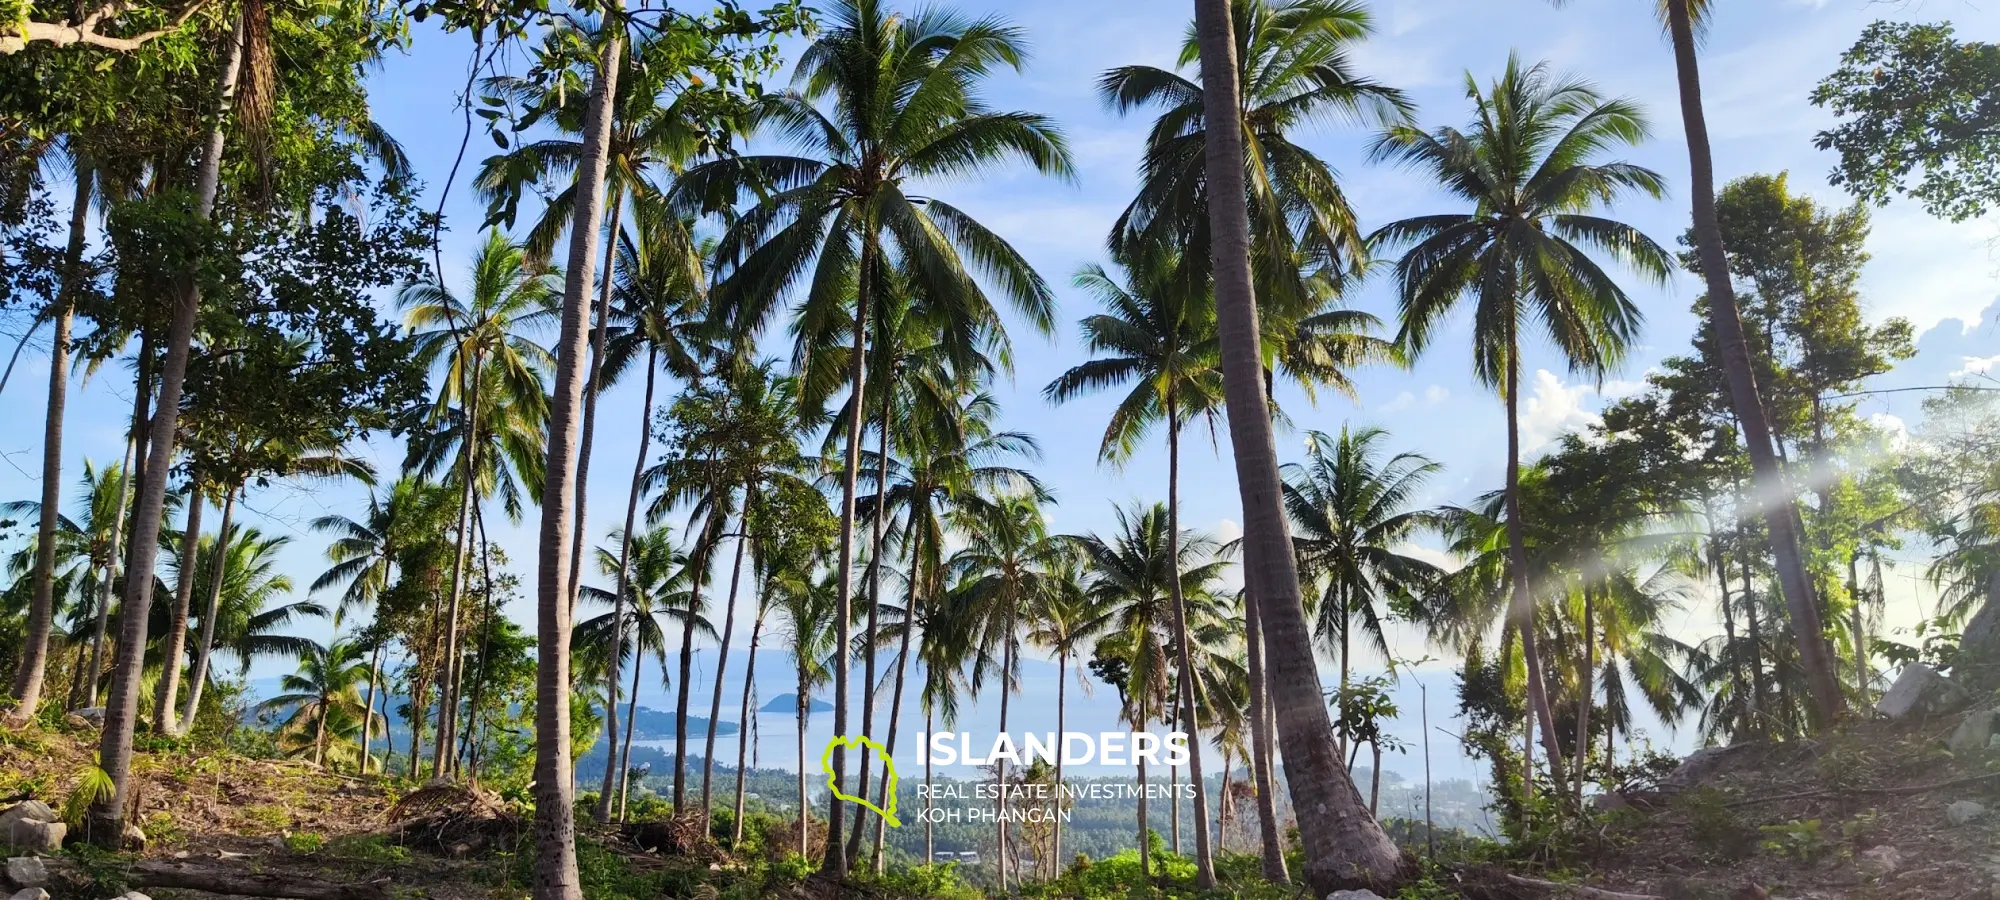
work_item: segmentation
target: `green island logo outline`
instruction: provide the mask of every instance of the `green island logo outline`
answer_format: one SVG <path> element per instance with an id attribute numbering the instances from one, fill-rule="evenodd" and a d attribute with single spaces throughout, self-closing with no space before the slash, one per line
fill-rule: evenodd
<path id="1" fill-rule="evenodd" d="M 893 759 L 884 746 L 864 735 L 851 737 L 843 735 L 837 735 L 830 739 L 823 751 L 821 761 L 822 772 L 826 777 L 828 789 L 835 797 L 876 812 L 892 827 L 900 827 L 900 821 L 896 815 L 898 774 Z M 886 808 L 878 806 L 864 798 L 851 795 L 842 791 L 837 784 L 831 766 L 831 756 L 836 747 L 859 748 L 863 746 L 872 749 L 883 761 L 886 771 Z"/>

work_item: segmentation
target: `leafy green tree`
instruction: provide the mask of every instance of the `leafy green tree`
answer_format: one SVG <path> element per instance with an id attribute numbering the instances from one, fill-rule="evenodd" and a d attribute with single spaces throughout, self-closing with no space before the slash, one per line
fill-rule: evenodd
<path id="1" fill-rule="evenodd" d="M 1647 131 L 1643 113 L 1630 101 L 1606 99 L 1586 82 L 1556 77 L 1543 65 L 1525 68 L 1512 56 L 1502 75 L 1486 91 L 1468 74 L 1465 90 L 1478 115 L 1469 133 L 1445 126 L 1429 133 L 1410 125 L 1391 128 L 1377 140 L 1373 155 L 1422 170 L 1474 209 L 1470 212 L 1422 216 L 1391 223 L 1371 236 L 1371 244 L 1405 250 L 1394 269 L 1403 322 L 1397 339 L 1414 358 L 1440 334 L 1445 318 L 1468 297 L 1474 302 L 1473 371 L 1478 380 L 1499 390 L 1507 409 L 1507 473 L 1513 594 L 1511 611 L 1528 671 L 1528 694 L 1552 773 L 1563 781 L 1563 754 L 1557 740 L 1536 633 L 1518 491 L 1521 455 L 1519 407 L 1521 324 L 1540 321 L 1572 370 L 1601 376 L 1620 363 L 1643 316 L 1619 285 L 1589 256 L 1589 249 L 1615 256 L 1648 280 L 1664 280 L 1672 262 L 1668 252 L 1629 226 L 1593 213 L 1625 192 L 1661 196 L 1665 185 L 1658 174 L 1627 162 L 1597 162 L 1608 147 L 1642 141 Z"/>
<path id="2" fill-rule="evenodd" d="M 1931 214 L 1959 222 L 1978 216 L 2000 201 L 2000 177 L 1994 174 L 2000 151 L 2000 44 L 1958 40 L 1950 23 L 1923 24 L 1876 21 L 1841 58 L 1841 67 L 1821 81 L 1810 97 L 1815 106 L 1827 108 L 1844 121 L 1814 138 L 1817 149 L 1835 151 L 1841 157 L 1829 180 L 1864 200 L 1881 206 L 1898 193 L 1918 199 Z"/>

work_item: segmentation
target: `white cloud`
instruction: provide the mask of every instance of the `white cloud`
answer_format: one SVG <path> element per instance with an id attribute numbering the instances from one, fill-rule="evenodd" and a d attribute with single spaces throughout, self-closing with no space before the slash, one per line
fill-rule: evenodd
<path id="1" fill-rule="evenodd" d="M 1391 400 L 1377 408 L 1378 413 L 1389 413 L 1398 412 L 1410 409 L 1415 406 L 1416 398 L 1411 391 L 1401 391 Z"/>
<path id="2" fill-rule="evenodd" d="M 1392 548 L 1394 552 L 1428 562 L 1448 571 L 1457 570 L 1463 563 L 1454 555 L 1445 551 L 1412 543 L 1405 543 Z"/>
<path id="3" fill-rule="evenodd" d="M 1875 429 L 1886 436 L 1891 450 L 1901 450 L 1909 443 L 1908 428 L 1904 420 L 1895 415 L 1877 412 L 1869 415 L 1868 421 Z"/>
<path id="4" fill-rule="evenodd" d="M 1538 369 L 1532 380 L 1531 391 L 1520 408 L 1521 446 L 1524 456 L 1532 455 L 1543 447 L 1567 433 L 1582 430 L 1603 420 L 1591 409 L 1586 407 L 1586 401 L 1598 394 L 1597 389 L 1587 384 L 1568 386 L 1555 374 L 1545 369 Z"/>
<path id="5" fill-rule="evenodd" d="M 1445 401 L 1450 395 L 1449 390 L 1440 384 L 1432 384 L 1425 389 L 1424 397 L 1427 402 L 1434 405 Z"/>
<path id="6" fill-rule="evenodd" d="M 1224 519 L 1217 521 L 1209 530 L 1210 534 L 1218 541 L 1225 543 L 1239 539 L 1242 535 L 1242 530 L 1240 524 L 1230 519 Z"/>
<path id="7" fill-rule="evenodd" d="M 2000 366 L 2000 354 L 1988 357 L 1962 357 L 1964 365 L 1959 369 L 1951 373 L 1951 377 L 1956 378 L 1969 375 L 1989 372 Z"/>

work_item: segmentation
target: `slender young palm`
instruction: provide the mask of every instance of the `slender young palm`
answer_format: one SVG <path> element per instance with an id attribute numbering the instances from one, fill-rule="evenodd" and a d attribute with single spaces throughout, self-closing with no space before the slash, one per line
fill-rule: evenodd
<path id="1" fill-rule="evenodd" d="M 1411 107 L 1400 92 L 1355 73 L 1351 50 L 1374 29 L 1366 7 L 1352 0 L 1246 0 L 1232 5 L 1240 96 L 1237 116 L 1250 163 L 1245 172 L 1258 301 L 1268 336 L 1319 313 L 1333 299 L 1320 285 L 1366 267 L 1367 253 L 1357 221 L 1331 165 L 1297 142 L 1297 132 L 1326 121 L 1394 121 L 1406 118 Z M 1178 247 L 1204 277 L 1209 270 L 1209 230 L 1205 152 L 1208 117 L 1203 85 L 1174 71 L 1142 65 L 1113 68 L 1098 79 L 1099 93 L 1122 115 L 1150 105 L 1162 108 L 1148 137 L 1139 193 L 1117 220 L 1111 238 L 1113 251 L 1128 258 L 1143 247 Z M 1184 68 L 1200 58 L 1199 37 L 1191 27 L 1177 63 Z"/>
<path id="2" fill-rule="evenodd" d="M 833 676 L 824 663 L 840 646 L 833 626 L 838 598 L 837 591 L 824 581 L 815 582 L 808 568 L 788 568 L 773 573 L 771 587 L 780 635 L 785 640 L 794 660 L 796 677 L 796 725 L 800 764 L 798 777 L 799 841 L 798 851 L 803 857 L 809 853 L 810 813 L 806 769 L 806 731 L 813 689 L 828 682 Z"/>
<path id="3" fill-rule="evenodd" d="M 996 66 L 1020 67 L 1025 55 L 1019 31 L 993 18 L 969 21 L 946 9 L 924 9 L 911 16 L 892 13 L 878 0 L 841 0 L 825 12 L 829 26 L 803 54 L 793 76 L 799 90 L 774 97 L 759 110 L 759 126 L 777 131 L 799 148 L 801 156 L 749 155 L 710 162 L 687 172 L 675 189 L 685 208 L 699 213 L 734 203 L 746 190 L 776 191 L 735 219 L 717 250 L 723 274 L 716 298 L 737 333 L 754 333 L 766 322 L 775 304 L 803 280 L 807 285 L 795 326 L 801 342 L 795 363 L 803 369 L 815 348 L 844 327 L 851 343 L 846 381 L 857 408 L 867 410 L 866 373 L 872 300 L 882 289 L 892 259 L 921 275 L 915 291 L 970 312 L 969 319 L 998 322 L 974 273 L 983 274 L 1031 325 L 1045 331 L 1052 325 L 1053 293 L 1021 255 L 970 215 L 934 196 L 908 195 L 905 184 L 972 177 L 1012 157 L 1046 174 L 1071 176 L 1069 152 L 1053 123 L 1034 113 L 993 111 L 980 98 L 980 85 Z M 855 505 L 864 416 L 852 416 L 846 438 L 836 630 L 845 646 L 850 632 Z M 831 794 L 826 872 L 846 872 L 843 800 Z M 836 731 L 845 731 L 849 713 L 846 661 L 837 660 L 834 681 Z M 846 776 L 846 753 L 837 747 L 831 760 L 835 778 Z"/>
<path id="4" fill-rule="evenodd" d="M 1429 133 L 1412 126 L 1393 127 L 1377 139 L 1372 155 L 1423 170 L 1473 209 L 1468 213 L 1423 216 L 1392 223 L 1369 237 L 1377 247 L 1407 248 L 1394 268 L 1401 307 L 1400 342 L 1414 358 L 1437 337 L 1448 314 L 1467 297 L 1474 303 L 1474 375 L 1499 391 L 1507 408 L 1507 475 L 1513 595 L 1510 614 L 1518 624 L 1527 669 L 1529 702 L 1552 773 L 1563 781 L 1563 754 L 1557 740 L 1537 638 L 1518 495 L 1521 454 L 1519 419 L 1521 325 L 1541 322 L 1573 371 L 1601 376 L 1620 363 L 1643 318 L 1638 308 L 1587 251 L 1614 255 L 1647 280 L 1663 281 L 1671 266 L 1670 254 L 1630 226 L 1593 214 L 1625 193 L 1660 196 L 1665 186 L 1658 174 L 1630 163 L 1597 161 L 1610 146 L 1637 144 L 1647 136 L 1644 114 L 1632 102 L 1606 99 L 1586 82 L 1556 76 L 1543 65 L 1525 68 L 1512 56 L 1503 74 L 1486 91 L 1468 74 L 1465 89 L 1477 115 L 1469 133 L 1445 126 Z"/>
<path id="5" fill-rule="evenodd" d="M 1097 358 L 1071 369 L 1046 387 L 1043 394 L 1058 404 L 1090 391 L 1131 383 L 1131 388 L 1114 412 L 1100 445 L 1099 461 L 1117 462 L 1127 458 L 1154 423 L 1164 423 L 1168 442 L 1167 538 L 1170 545 L 1178 540 L 1180 439 L 1182 425 L 1196 415 L 1211 414 L 1220 400 L 1219 355 L 1214 333 L 1213 305 L 1198 275 L 1172 254 L 1157 249 L 1134 260 L 1129 286 L 1121 286 L 1099 266 L 1087 266 L 1075 279 L 1078 286 L 1097 295 L 1107 311 L 1081 321 L 1086 343 Z M 1170 593 L 1179 671 L 1189 671 L 1185 605 L 1175 569 L 1167 572 Z M 1189 761 L 1197 820 L 1207 820 L 1207 800 L 1199 742 L 1191 743 Z M 1196 831 L 1197 884 L 1205 888 L 1214 884 L 1213 857 L 1206 828 Z M 1176 697 L 1183 721 L 1194 722 L 1191 696 Z"/>
<path id="6" fill-rule="evenodd" d="M 1079 556 L 1071 556 L 1062 560 L 1051 573 L 1052 589 L 1040 605 L 1027 634 L 1028 641 L 1056 654 L 1058 662 L 1057 734 L 1066 733 L 1066 696 L 1072 658 L 1089 649 L 1089 644 L 1111 621 L 1101 595 L 1085 589 L 1086 575 Z M 1062 823 L 1059 815 L 1054 821 L 1049 859 L 1059 862 L 1062 857 Z M 1053 776 L 1056 785 L 1063 785 L 1063 760 L 1058 753 Z M 1079 670 L 1079 685 L 1088 690 L 1089 682 Z"/>
<path id="7" fill-rule="evenodd" d="M 1306 878 L 1320 893 L 1355 885 L 1386 884 L 1398 878 L 1406 866 L 1401 853 L 1364 807 L 1335 748 L 1332 724 L 1323 699 L 1281 498 L 1281 480 L 1265 379 L 1263 340 L 1253 276 L 1246 137 L 1239 129 L 1219 129 L 1205 135 L 1203 175 L 1210 192 L 1207 215 L 1225 396 L 1244 527 L 1245 578 L 1262 635 L 1267 679 L 1303 844 Z M 1201 112 L 1207 122 L 1239 118 L 1243 107 L 1238 44 L 1229 0 L 1196 0 L 1195 34 L 1201 66 Z M 1266 857 L 1267 872 L 1283 875 L 1278 860 Z"/>
<path id="8" fill-rule="evenodd" d="M 297 672 L 283 676 L 280 682 L 282 693 L 263 702 L 259 709 L 288 713 L 279 730 L 292 735 L 310 735 L 306 746 L 315 764 L 323 763 L 326 757 L 329 718 L 338 714 L 351 720 L 360 718 L 361 700 L 357 686 L 369 676 L 369 670 L 358 645 L 337 640 L 328 647 L 313 643 L 304 648 Z"/>
<path id="9" fill-rule="evenodd" d="M 1417 532 L 1435 524 L 1429 512 L 1408 509 L 1411 500 L 1442 467 L 1420 454 L 1405 452 L 1382 460 L 1377 446 L 1388 434 L 1380 428 L 1343 429 L 1337 439 L 1318 431 L 1308 434 L 1308 462 L 1289 466 L 1284 500 L 1294 528 L 1300 570 L 1309 580 L 1323 584 L 1317 607 L 1317 633 L 1336 653 L 1340 667 L 1340 687 L 1349 687 L 1351 635 L 1357 625 L 1384 659 L 1391 659 L 1384 622 L 1389 611 L 1409 608 L 1443 574 L 1434 564 L 1399 551 Z"/>
<path id="10" fill-rule="evenodd" d="M 1089 589 L 1102 618 L 1089 629 L 1103 632 L 1096 653 L 1101 656 L 1115 656 L 1125 662 L 1130 673 L 1124 689 L 1128 716 L 1136 731 L 1145 731 L 1150 721 L 1168 718 L 1163 706 L 1177 682 L 1181 664 L 1192 656 L 1181 652 L 1188 601 L 1205 600 L 1227 564 L 1215 539 L 1196 533 L 1172 534 L 1172 515 L 1164 505 L 1117 510 L 1117 529 L 1108 539 L 1093 535 L 1071 539 L 1086 561 L 1091 577 Z M 1146 803 L 1142 793 L 1139 806 L 1139 841 L 1142 871 L 1150 867 Z M 1181 702 L 1196 691 L 1190 682 L 1185 690 L 1174 691 Z M 1143 759 L 1138 761 L 1141 784 L 1147 777 Z"/>
<path id="11" fill-rule="evenodd" d="M 659 664 L 663 686 L 669 683 L 666 632 L 661 620 L 685 615 L 687 582 L 691 576 L 685 555 L 673 545 L 670 533 L 664 528 L 627 537 L 618 533 L 610 535 L 620 550 L 599 547 L 595 557 L 601 575 L 617 578 L 623 572 L 625 593 L 622 597 L 591 586 L 583 587 L 581 598 L 610 607 L 609 613 L 578 622 L 572 642 L 586 659 L 598 660 L 606 672 L 616 672 L 617 661 L 629 657 L 633 660 L 622 749 L 618 746 L 622 735 L 608 730 L 607 772 L 619 768 L 631 744 L 643 659 L 650 654 Z M 615 780 L 607 779 L 605 791 L 618 793 L 616 813 L 623 818 L 626 777 L 620 773 Z M 621 690 L 606 693 L 607 722 L 619 721 L 613 710 Z"/>
<path id="12" fill-rule="evenodd" d="M 79 611 L 84 619 L 97 619 L 99 611 L 108 608 L 117 553 L 117 540 L 123 520 L 122 502 L 128 498 L 129 482 L 121 466 L 114 463 L 99 470 L 88 458 L 84 459 L 82 477 L 73 496 L 83 515 L 76 519 L 58 513 L 49 563 L 55 578 L 67 578 L 73 590 L 80 590 L 84 607 Z M 101 662 L 101 634 L 92 640 L 87 660 L 79 657 L 78 670 L 87 670 L 87 695 L 70 699 L 73 706 L 78 701 L 90 706 L 96 695 Z M 42 501 L 15 501 L 0 505 L 0 514 L 24 517 L 42 515 Z M 30 575 L 40 563 L 38 558 L 42 539 L 38 532 L 30 552 L 20 558 L 20 575 Z M 68 571 L 75 565 L 87 566 L 88 573 Z"/>
<path id="13" fill-rule="evenodd" d="M 949 601 L 970 635 L 971 681 L 976 690 L 997 679 L 1001 697 L 998 729 L 1006 731 L 1011 696 L 1017 691 L 1020 671 L 1023 629 L 1056 586 L 1053 573 L 1068 550 L 1061 538 L 1048 534 L 1040 504 L 1048 498 L 1038 491 L 1002 494 L 970 507 L 959 517 L 966 546 L 952 556 L 947 565 L 948 577 L 955 586 Z M 1003 813 L 996 823 L 997 872 L 1002 885 L 1008 884 L 1010 864 L 1007 820 Z M 1004 783 L 1008 773 L 1003 759 L 996 765 L 999 782 Z M 1004 813 L 1004 798 L 996 798 L 996 809 Z"/>
<path id="14" fill-rule="evenodd" d="M 430 417 L 439 426 L 429 441 L 412 442 L 411 457 L 420 473 L 450 466 L 460 492 L 456 552 L 446 609 L 444 651 L 445 671 L 433 759 L 433 774 L 443 775 L 452 755 L 458 695 L 459 622 L 470 543 L 472 513 L 481 483 L 497 483 L 512 515 L 519 516 L 521 493 L 490 450 L 496 443 L 520 468 L 537 469 L 542 425 L 547 419 L 545 372 L 553 366 L 547 350 L 522 333 L 523 325 L 545 309 L 553 293 L 552 277 L 495 229 L 474 258 L 470 296 L 461 300 L 436 280 L 406 285 L 397 299 L 415 336 L 417 363 L 440 370 L 439 390 Z M 528 494 L 539 496 L 538 471 L 529 477 Z"/>

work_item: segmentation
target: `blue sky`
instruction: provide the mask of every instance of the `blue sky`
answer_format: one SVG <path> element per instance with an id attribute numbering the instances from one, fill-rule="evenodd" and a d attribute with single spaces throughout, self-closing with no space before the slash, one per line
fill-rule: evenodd
<path id="1" fill-rule="evenodd" d="M 1051 526 L 1064 532 L 1106 528 L 1114 505 L 1164 497 L 1165 452 L 1149 449 L 1115 472 L 1095 465 L 1097 442 L 1113 398 L 1089 399 L 1054 410 L 1039 397 L 1043 383 L 1082 359 L 1072 323 L 1095 309 L 1068 281 L 1079 265 L 1101 260 L 1104 234 L 1130 195 L 1147 116 L 1120 118 L 1100 105 L 1092 85 L 1103 69 L 1126 63 L 1173 64 L 1191 7 L 1187 3 L 959 0 L 965 12 L 1003 14 L 1025 30 L 1034 54 L 1025 72 L 994 77 L 989 96 L 994 107 L 1044 112 L 1062 124 L 1075 154 L 1080 177 L 1072 185 L 1005 168 L 973 182 L 922 186 L 968 210 L 1017 246 L 1057 288 L 1064 328 L 1049 340 L 1016 328 L 1016 378 L 997 387 L 1007 427 L 1036 434 L 1046 455 L 1036 469 L 1059 496 Z M 1355 51 L 1360 72 L 1410 92 L 1425 126 L 1464 122 L 1463 74 L 1489 80 L 1513 52 L 1595 80 L 1605 92 L 1638 99 L 1652 117 L 1654 138 L 1624 155 L 1667 176 L 1671 196 L 1622 204 L 1614 213 L 1670 245 L 1682 231 L 1689 197 L 1670 55 L 1648 1 L 1572 2 L 1559 9 L 1541 0 L 1396 0 L 1372 4 L 1379 33 Z M 2000 12 L 1965 3 L 1885 4 L 1846 0 L 1720 3 L 1702 60 L 1718 178 L 1790 170 L 1793 188 L 1834 204 L 1845 199 L 1824 181 L 1833 160 L 1810 141 L 1831 119 L 1806 101 L 1812 86 L 1872 19 L 1952 20 L 1965 40 L 2000 36 Z M 1900 201 L 1876 214 L 1864 291 L 1869 319 L 1904 315 L 1917 325 L 1921 354 L 1880 386 L 1938 384 L 1952 373 L 2000 368 L 2000 260 L 1995 222 L 1943 223 Z M 1504 451 L 1502 407 L 1470 377 L 1461 322 L 1412 370 L 1358 370 L 1358 399 L 1323 394 L 1316 408 L 1292 390 L 1280 395 L 1299 429 L 1337 430 L 1343 423 L 1380 425 L 1392 431 L 1394 448 L 1420 450 L 1448 466 L 1423 503 L 1458 502 L 1499 483 Z M 1643 338 L 1625 369 L 1600 385 L 1566 374 L 1547 346 L 1529 350 L 1523 414 L 1529 450 L 1589 423 L 1605 401 L 1635 390 L 1649 367 L 1687 347 L 1696 282 L 1684 273 L 1663 289 L 1630 285 L 1648 318 Z M 412 51 L 388 60 L 369 82 L 378 118 L 405 145 L 433 203 L 460 141 L 456 95 L 470 41 L 420 28 Z M 1336 124 L 1301 141 L 1333 162 L 1367 228 L 1408 215 L 1456 210 L 1417 176 L 1365 162 L 1366 130 Z M 321 568 L 324 542 L 305 528 L 315 515 L 359 510 L 360 489 L 274 485 L 246 497 L 244 518 L 266 531 L 293 536 L 285 563 L 301 590 Z M 595 542 L 617 524 L 638 434 L 639 388 L 635 383 L 616 386 L 601 401 L 588 533 Z M 16 426 L 0 436 L 0 497 L 33 497 L 37 489 L 45 359 L 30 351 L 0 409 Z M 132 387 L 121 367 L 103 372 L 71 395 L 65 480 L 74 482 L 82 453 L 100 461 L 117 458 Z M 1240 515 L 1227 450 L 1188 441 L 1182 521 L 1233 538 Z M 482 212 L 464 180 L 491 143 L 477 134 L 448 205 L 447 278 L 460 282 Z M 533 519 L 511 527 L 496 513 L 488 523 L 524 577 L 533 554 Z M 1918 424 L 1916 394 L 1865 400 L 1863 410 Z M 1351 303 L 1389 319 L 1394 310 L 1384 284 L 1370 283 L 1354 294 Z M 1692 635 L 1708 634 L 1713 613 L 1691 608 L 1682 627 Z M 386 470 L 401 460 L 401 447 L 382 439 L 371 446 Z M 1427 655 L 1420 639 L 1402 634 L 1395 651 L 1410 660 Z M 1303 434 L 1280 433 L 1281 455 L 1297 458 Z M 525 597 L 509 614 L 533 621 Z"/>

